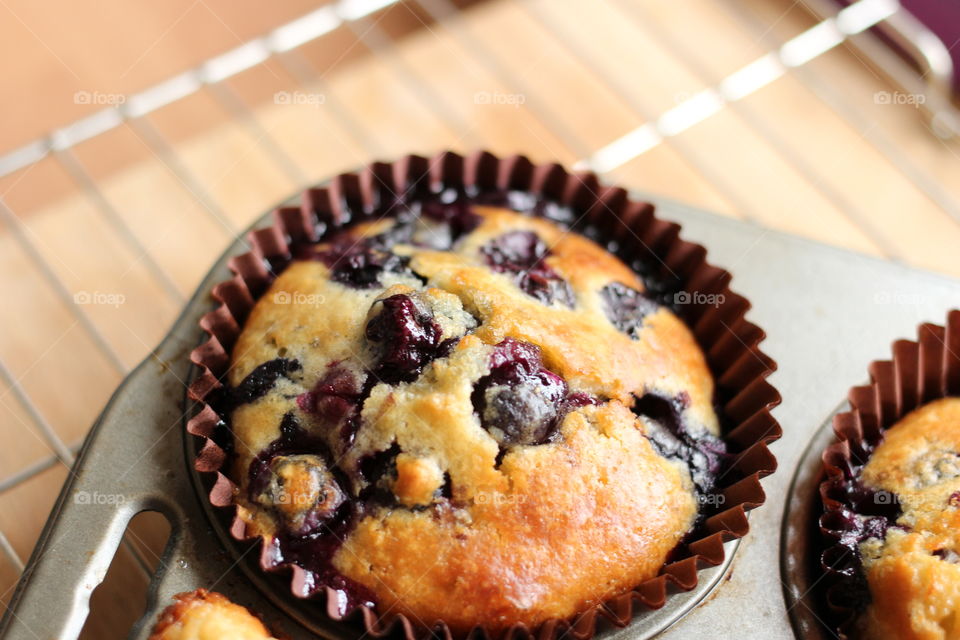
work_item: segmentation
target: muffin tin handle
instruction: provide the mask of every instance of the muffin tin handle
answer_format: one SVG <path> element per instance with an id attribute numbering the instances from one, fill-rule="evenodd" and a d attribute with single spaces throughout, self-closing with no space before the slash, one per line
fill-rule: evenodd
<path id="1" fill-rule="evenodd" d="M 146 638 L 158 607 L 168 604 L 174 593 L 215 585 L 229 569 L 208 559 L 220 553 L 215 536 L 205 535 L 206 527 L 186 527 L 189 521 L 206 524 L 206 516 L 198 505 L 184 453 L 184 434 L 181 410 L 189 361 L 186 355 L 194 343 L 177 330 L 190 321 L 182 317 L 170 335 L 122 384 L 90 432 L 29 561 L 0 626 L 0 638 L 7 640 L 35 640 L 39 638 L 77 639 L 88 615 L 91 594 L 104 579 L 130 520 L 141 511 L 154 510 L 163 513 L 171 523 L 172 533 L 158 570 L 151 583 L 146 610 L 140 624 L 131 632 L 131 638 Z"/>
<path id="2" fill-rule="evenodd" d="M 55 512 L 63 515 L 57 526 L 49 528 L 35 550 L 28 568 L 11 604 L 8 622 L 4 628 L 4 638 L 35 638 L 39 628 L 63 640 L 77 638 L 89 611 L 89 597 L 106 574 L 132 513 L 126 505 L 120 508 L 104 504 L 82 504 L 77 500 L 90 493 L 72 488 L 61 495 Z M 75 513 L 87 507 L 92 513 L 79 516 Z"/>

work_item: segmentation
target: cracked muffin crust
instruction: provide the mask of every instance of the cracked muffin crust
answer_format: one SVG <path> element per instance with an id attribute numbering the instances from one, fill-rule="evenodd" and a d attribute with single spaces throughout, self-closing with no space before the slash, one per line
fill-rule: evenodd
<path id="1" fill-rule="evenodd" d="M 297 564 L 307 572 L 304 597 L 328 585 L 339 593 L 341 609 L 363 602 L 403 613 L 427 627 L 440 618 L 458 634 L 480 624 L 492 630 L 572 616 L 655 575 L 698 518 L 698 497 L 709 494 L 725 455 L 713 402 L 713 382 L 702 353 L 683 321 L 649 294 L 638 275 L 600 246 L 557 225 L 496 206 L 438 200 L 405 205 L 386 219 L 353 227 L 320 244 L 301 250 L 254 307 L 233 350 L 227 388 L 220 402 L 233 436 L 232 466 L 239 515 L 265 542 L 270 565 Z"/>
<path id="2" fill-rule="evenodd" d="M 881 526 L 873 526 L 858 545 L 871 602 L 855 624 L 861 637 L 866 639 L 945 640 L 960 638 L 960 397 L 941 399 L 922 406 L 904 417 L 885 432 L 883 441 L 872 454 L 861 475 L 863 484 L 873 490 L 874 501 L 890 505 L 891 512 Z"/>

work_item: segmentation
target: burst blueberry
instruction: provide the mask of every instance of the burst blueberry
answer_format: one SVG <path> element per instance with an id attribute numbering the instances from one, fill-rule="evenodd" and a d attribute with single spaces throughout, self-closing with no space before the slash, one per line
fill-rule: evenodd
<path id="1" fill-rule="evenodd" d="M 381 310 L 368 321 L 365 332 L 366 338 L 380 349 L 379 360 L 372 373 L 381 381 L 389 383 L 408 382 L 416 379 L 429 362 L 446 354 L 452 344 L 443 341 L 441 328 L 430 313 L 417 301 L 409 295 L 396 294 L 378 302 Z"/>
<path id="2" fill-rule="evenodd" d="M 643 293 L 619 282 L 612 282 L 601 289 L 600 294 L 604 304 L 604 310 L 608 319 L 618 330 L 629 335 L 632 339 L 637 340 L 642 327 L 644 319 L 658 309 L 658 305 Z"/>
<path id="3" fill-rule="evenodd" d="M 399 274 L 408 272 L 408 259 L 397 255 L 391 251 L 389 246 L 377 238 L 359 238 L 351 234 L 342 234 L 312 256 L 324 263 L 331 271 L 331 279 L 344 285 L 359 289 L 369 289 L 380 285 L 383 273 L 394 273 Z"/>
<path id="4" fill-rule="evenodd" d="M 689 470 L 691 478 L 700 496 L 706 499 L 713 490 L 717 479 L 727 458 L 725 443 L 704 428 L 696 429 L 689 427 L 682 414 L 689 403 L 689 396 L 684 392 L 670 399 L 650 392 L 636 401 L 633 411 L 647 419 L 645 424 L 647 436 L 655 450 L 663 457 L 683 462 Z"/>
<path id="5" fill-rule="evenodd" d="M 545 260 L 550 254 L 550 250 L 538 235 L 532 231 L 510 231 L 491 240 L 480 249 L 487 263 L 494 271 L 511 274 L 517 286 L 527 294 L 545 304 L 551 304 L 556 301 L 572 309 L 575 303 L 575 298 L 569 283 L 560 276 Z"/>
<path id="6" fill-rule="evenodd" d="M 557 428 L 568 411 L 597 402 L 583 393 L 568 394 L 568 385 L 564 379 L 543 366 L 541 349 L 533 344 L 507 338 L 496 346 L 490 357 L 490 373 L 478 380 L 472 395 L 473 404 L 483 426 L 502 446 L 542 444 L 557 437 Z"/>

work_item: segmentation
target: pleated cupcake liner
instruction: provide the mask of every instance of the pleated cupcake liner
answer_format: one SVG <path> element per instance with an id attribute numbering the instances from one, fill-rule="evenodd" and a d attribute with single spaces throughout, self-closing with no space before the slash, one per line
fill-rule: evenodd
<path id="1" fill-rule="evenodd" d="M 840 543 L 841 536 L 851 533 L 851 515 L 859 512 L 846 488 L 857 479 L 861 469 L 884 438 L 884 432 L 911 411 L 931 401 L 950 396 L 960 396 L 960 309 L 948 312 L 944 326 L 924 322 L 918 327 L 916 341 L 898 340 L 892 344 L 892 360 L 873 361 L 868 368 L 870 384 L 851 388 L 848 394 L 850 410 L 837 414 L 832 421 L 837 441 L 826 448 L 822 456 L 825 478 L 818 486 L 823 510 L 818 524 L 822 540 L 820 558 L 821 569 L 826 573 L 822 590 L 825 613 L 843 640 L 850 637 L 858 611 L 851 603 L 851 596 L 866 589 L 859 559 Z"/>
<path id="2" fill-rule="evenodd" d="M 502 159 L 484 151 L 465 157 L 448 151 L 429 158 L 412 155 L 392 163 L 374 163 L 359 172 L 339 175 L 326 185 L 304 191 L 300 207 L 281 207 L 273 212 L 273 224 L 248 234 L 251 251 L 230 259 L 228 265 L 234 276 L 211 289 L 217 308 L 203 316 L 199 324 L 208 337 L 190 356 L 198 371 L 188 393 L 199 409 L 187 426 L 189 433 L 206 439 L 194 462 L 196 470 L 213 477 L 209 498 L 214 506 L 235 510 L 230 533 L 238 540 L 250 540 L 246 524 L 236 513 L 233 498 L 237 486 L 223 471 L 229 455 L 214 441 L 214 431 L 224 418 L 205 400 L 224 383 L 232 348 L 251 309 L 279 271 L 290 262 L 297 246 L 315 243 L 352 224 L 369 218 L 380 204 L 401 197 L 410 201 L 441 188 L 465 189 L 470 195 L 518 190 L 568 207 L 581 216 L 572 230 L 593 229 L 600 244 L 615 242 L 615 253 L 634 268 L 645 271 L 672 290 L 697 293 L 682 313 L 702 349 L 715 378 L 724 434 L 733 461 L 717 484 L 724 509 L 705 518 L 688 538 L 680 557 L 665 564 L 657 576 L 570 619 L 550 619 L 533 630 L 519 623 L 497 634 L 478 626 L 467 635 L 471 638 L 556 640 L 562 636 L 589 640 L 603 621 L 622 628 L 631 622 L 638 610 L 662 608 L 672 590 L 689 591 L 697 586 L 699 569 L 724 562 L 724 543 L 745 536 L 749 529 L 747 511 L 762 505 L 766 497 L 759 480 L 775 471 L 777 462 L 767 446 L 781 436 L 781 428 L 770 412 L 780 401 L 779 393 L 765 380 L 777 365 L 758 348 L 765 332 L 745 318 L 750 302 L 730 289 L 731 274 L 707 262 L 703 246 L 680 239 L 680 225 L 656 218 L 652 204 L 632 199 L 624 188 L 603 186 L 593 173 L 571 173 L 558 164 L 534 164 L 521 155 Z M 381 619 L 374 608 L 359 606 L 342 614 L 330 587 L 313 597 L 327 602 L 322 615 L 379 639 L 392 633 L 410 640 L 426 637 L 454 638 L 449 628 L 440 620 L 427 630 L 400 613 Z M 293 564 L 271 567 L 263 544 L 260 563 L 265 571 L 289 570 L 291 593 L 301 598 L 308 592 L 306 571 Z"/>

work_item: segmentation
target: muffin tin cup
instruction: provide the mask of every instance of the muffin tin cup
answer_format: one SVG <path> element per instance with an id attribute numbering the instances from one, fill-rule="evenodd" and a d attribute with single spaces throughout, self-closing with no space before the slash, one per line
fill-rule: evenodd
<path id="1" fill-rule="evenodd" d="M 209 337 L 190 354 L 197 371 L 188 393 L 199 409 L 186 426 L 189 433 L 204 439 L 194 462 L 195 468 L 210 479 L 209 502 L 234 513 L 230 533 L 236 540 L 250 540 L 245 522 L 236 515 L 233 498 L 236 487 L 222 469 L 228 457 L 212 437 L 222 417 L 205 401 L 219 386 L 229 367 L 231 350 L 251 309 L 279 271 L 290 261 L 295 246 L 318 242 L 332 232 L 361 220 L 381 202 L 400 197 L 415 197 L 437 187 L 464 188 L 470 192 L 523 191 L 571 207 L 579 216 L 573 231 L 589 224 L 626 264 L 642 265 L 678 296 L 684 318 L 702 349 L 715 379 L 725 439 L 733 458 L 718 484 L 719 507 L 693 531 L 681 556 L 664 565 L 657 576 L 570 619 L 550 619 L 533 630 L 518 624 L 496 635 L 478 626 L 468 637 L 555 639 L 569 635 L 578 640 L 588 640 L 604 625 L 627 626 L 639 610 L 662 608 L 672 590 L 689 591 L 698 585 L 698 569 L 724 562 L 724 543 L 745 536 L 749 529 L 747 512 L 766 500 L 759 480 L 775 471 L 777 463 L 767 445 L 780 437 L 781 429 L 770 410 L 781 401 L 778 392 L 765 380 L 777 365 L 758 348 L 765 332 L 744 318 L 751 303 L 729 289 L 730 273 L 706 262 L 706 249 L 679 238 L 680 225 L 656 218 L 652 204 L 632 199 L 623 188 L 602 186 L 592 173 L 571 174 L 558 164 L 535 165 L 521 155 L 502 159 L 483 151 L 465 157 L 447 151 L 429 159 L 411 155 L 393 163 L 374 163 L 361 172 L 340 175 L 325 186 L 304 191 L 300 207 L 282 207 L 274 211 L 274 225 L 249 233 L 250 251 L 229 260 L 233 277 L 211 289 L 217 308 L 201 317 L 200 326 Z M 341 616 L 330 588 L 315 596 L 326 618 L 377 638 L 392 634 L 411 640 L 434 635 L 451 640 L 453 635 L 441 619 L 427 630 L 399 614 L 379 617 L 375 609 L 360 606 Z M 291 593 L 300 598 L 307 594 L 305 572 L 293 564 L 273 570 L 289 570 Z M 266 555 L 261 556 L 261 567 L 267 571 Z"/>
<path id="2" fill-rule="evenodd" d="M 821 543 L 807 545 L 819 559 L 823 583 L 811 582 L 813 600 L 803 606 L 819 609 L 827 618 L 819 622 L 830 627 L 829 632 L 838 631 L 842 639 L 849 638 L 858 611 L 848 605 L 850 590 L 864 588 L 858 584 L 859 566 L 846 549 L 837 543 L 845 530 L 841 517 L 844 512 L 856 511 L 843 489 L 883 440 L 883 432 L 920 405 L 945 397 L 960 395 L 960 310 L 949 311 L 944 326 L 924 322 L 917 329 L 917 341 L 899 340 L 892 344 L 892 360 L 874 361 L 868 368 L 870 384 L 851 388 L 848 394 L 850 409 L 834 415 L 832 423 L 835 441 L 822 452 L 823 480 L 818 484 L 822 506 L 818 522 L 812 523 L 812 529 L 820 534 Z"/>

